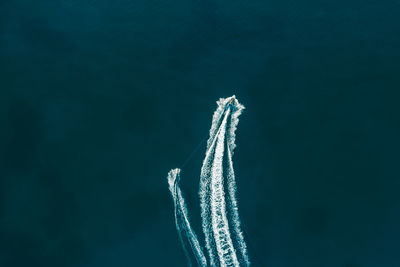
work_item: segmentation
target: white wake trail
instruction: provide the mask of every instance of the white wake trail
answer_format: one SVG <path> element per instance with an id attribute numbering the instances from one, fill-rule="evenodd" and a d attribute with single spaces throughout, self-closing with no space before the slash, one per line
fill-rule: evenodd
<path id="1" fill-rule="evenodd" d="M 179 184 L 180 176 L 180 169 L 172 169 L 168 174 L 168 178 L 169 188 L 174 201 L 175 217 L 175 221 L 179 236 L 181 242 L 184 249 L 185 254 L 188 259 L 189 264 L 191 267 L 191 258 L 185 244 L 185 240 L 182 236 L 182 234 L 185 236 L 189 243 L 194 254 L 196 260 L 199 266 L 207 266 L 207 262 L 203 252 L 196 235 L 192 229 L 190 225 L 189 218 L 187 210 L 185 201 L 182 194 Z"/>
<path id="2" fill-rule="evenodd" d="M 241 224 L 238 210 L 238 206 L 236 198 L 236 182 L 234 173 L 233 164 L 232 158 L 235 147 L 235 140 L 236 136 L 235 133 L 239 120 L 238 118 L 244 109 L 243 105 L 238 104 L 236 111 L 232 113 L 231 122 L 227 135 L 227 176 L 228 196 L 229 208 L 233 229 L 234 234 L 234 238 L 236 242 L 238 250 L 241 255 L 241 261 L 242 265 L 249 266 L 250 262 L 247 251 L 247 248 L 241 228 Z"/>
<path id="3" fill-rule="evenodd" d="M 236 197 L 236 184 L 232 161 L 233 151 L 235 147 L 235 132 L 239 120 L 238 118 L 244 108 L 237 100 L 234 96 L 217 101 L 218 107 L 214 113 L 205 156 L 201 170 L 200 179 L 200 187 L 199 191 L 202 225 L 203 230 L 205 237 L 205 246 L 208 253 L 209 261 L 210 266 L 250 266 L 247 249 L 240 226 L 240 222 Z M 191 229 L 184 200 L 179 187 L 179 169 L 175 169 L 170 171 L 168 178 L 170 186 L 170 190 L 174 200 L 175 206 L 176 225 L 186 254 L 189 257 L 188 253 L 185 246 L 185 242 L 182 238 L 182 232 L 187 239 L 197 260 L 199 266 L 207 266 L 207 262 L 196 236 Z"/>
<path id="4" fill-rule="evenodd" d="M 235 250 L 233 246 L 232 240 L 230 235 L 228 221 L 226 211 L 226 205 L 223 181 L 223 167 L 224 145 L 226 129 L 227 119 L 230 114 L 230 109 L 228 109 L 221 125 L 221 130 L 218 135 L 216 145 L 213 163 L 211 169 L 211 218 L 212 218 L 211 222 L 215 241 L 218 253 L 220 265 L 223 266 L 239 266 Z"/>
<path id="5" fill-rule="evenodd" d="M 227 178 L 228 182 L 227 183 L 228 187 L 229 199 L 228 198 L 229 203 L 229 207 L 234 234 L 234 238 L 237 243 L 238 249 L 241 254 L 243 264 L 246 266 L 250 266 L 249 256 L 248 258 L 247 248 L 240 225 L 240 220 L 238 210 L 238 206 L 236 198 L 236 184 L 233 167 L 231 150 L 228 145 L 227 152 L 228 150 L 228 171 Z"/>
<path id="6" fill-rule="evenodd" d="M 214 239 L 212 234 L 211 213 L 211 203 L 210 199 L 211 189 L 211 168 L 214 157 L 215 149 L 215 145 L 218 138 L 218 135 L 224 126 L 221 123 L 222 117 L 225 111 L 220 107 L 214 112 L 212 124 L 210 131 L 210 136 L 208 140 L 207 145 L 206 155 L 201 169 L 200 182 L 200 187 L 199 194 L 200 198 L 201 214 L 203 231 L 205 235 L 206 248 L 208 252 L 211 266 L 216 266 L 218 261 L 216 258 L 217 251 L 216 250 L 216 243 Z"/>

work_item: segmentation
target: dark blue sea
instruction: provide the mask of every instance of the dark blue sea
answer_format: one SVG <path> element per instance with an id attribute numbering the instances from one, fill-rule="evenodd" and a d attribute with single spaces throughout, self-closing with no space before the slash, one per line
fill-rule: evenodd
<path id="1" fill-rule="evenodd" d="M 237 180 L 239 209 L 253 267 L 400 267 L 399 241 L 400 237 L 400 44 L 399 1 L 301 1 L 279 0 L 230 1 L 214 0 L 114 0 L 37 0 L 0 0 L 0 267 L 177 267 L 188 266 L 175 227 L 173 204 L 168 189 L 167 174 L 170 169 L 183 166 L 181 182 L 194 229 L 203 242 L 198 193 L 200 171 L 212 116 L 219 98 L 234 95 L 246 108 L 240 118 L 233 161 Z"/>

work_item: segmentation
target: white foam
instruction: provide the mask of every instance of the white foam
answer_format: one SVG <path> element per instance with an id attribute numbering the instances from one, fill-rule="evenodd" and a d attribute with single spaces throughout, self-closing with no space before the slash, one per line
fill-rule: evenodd
<path id="1" fill-rule="evenodd" d="M 202 226 L 205 237 L 205 246 L 208 253 L 210 266 L 249 266 L 250 262 L 248 256 L 247 249 L 240 226 L 240 222 L 236 197 L 236 184 L 232 161 L 233 151 L 235 148 L 235 133 L 239 119 L 238 118 L 244 108 L 237 100 L 234 96 L 227 98 L 222 98 L 217 101 L 218 107 L 214 113 L 210 130 L 210 136 L 207 142 L 207 146 L 206 153 L 201 170 L 200 179 L 200 187 L 199 191 L 202 223 Z M 197 261 L 200 266 L 207 266 L 207 262 L 196 236 L 191 229 L 184 200 L 179 187 L 179 169 L 169 171 L 168 179 L 171 193 L 173 197 L 175 205 L 175 212 L 177 229 L 181 237 L 181 232 L 185 232 Z M 227 164 L 223 164 L 225 156 Z M 186 253 L 187 253 L 183 240 L 182 242 Z M 228 189 L 223 188 L 225 183 Z M 228 194 L 224 194 L 226 190 Z"/>

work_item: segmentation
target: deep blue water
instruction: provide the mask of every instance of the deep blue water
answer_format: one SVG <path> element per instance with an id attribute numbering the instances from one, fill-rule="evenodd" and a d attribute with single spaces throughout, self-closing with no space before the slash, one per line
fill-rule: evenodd
<path id="1" fill-rule="evenodd" d="M 400 44 L 399 1 L 232 1 L 84 0 L 56 1 L 52 0 L 22 1 L 1 0 L 0 8 L 0 267 L 77 267 L 186 266 L 186 261 L 176 233 L 166 178 L 168 170 L 180 166 L 207 135 L 216 99 L 234 94 L 247 107 L 238 126 L 234 165 L 238 181 L 239 206 L 254 266 L 289 267 L 400 267 L 399 241 L 400 237 L 399 103 L 400 95 Z M 201 237 L 197 190 L 200 170 L 205 148 L 204 141 L 182 171 L 182 183 L 196 231 Z"/>

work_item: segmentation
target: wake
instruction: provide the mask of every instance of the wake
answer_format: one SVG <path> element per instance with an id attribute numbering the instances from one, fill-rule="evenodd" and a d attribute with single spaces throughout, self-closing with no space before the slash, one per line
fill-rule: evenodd
<path id="1" fill-rule="evenodd" d="M 213 116 L 205 157 L 201 168 L 199 193 L 200 199 L 202 226 L 205 237 L 205 248 L 208 255 L 206 257 L 196 235 L 190 225 L 188 213 L 184 199 L 179 185 L 180 169 L 173 169 L 168 174 L 169 189 L 174 202 L 176 226 L 185 254 L 191 267 L 191 254 L 195 258 L 198 266 L 250 266 L 246 245 L 241 228 L 236 197 L 236 184 L 232 160 L 233 153 L 235 146 L 235 133 L 239 119 L 238 118 L 244 108 L 234 96 L 217 101 L 218 107 Z M 191 253 L 187 250 L 191 247 Z"/>

